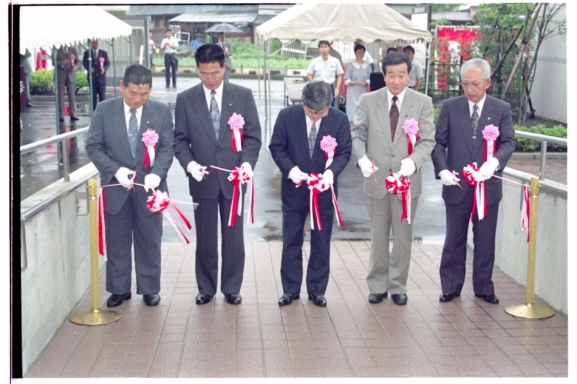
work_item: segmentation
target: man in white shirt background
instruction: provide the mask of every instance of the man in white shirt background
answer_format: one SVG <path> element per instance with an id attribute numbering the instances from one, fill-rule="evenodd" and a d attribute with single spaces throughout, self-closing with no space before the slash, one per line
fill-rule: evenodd
<path id="1" fill-rule="evenodd" d="M 329 55 L 331 48 L 330 43 L 326 40 L 320 40 L 318 44 L 320 56 L 317 57 L 312 60 L 307 69 L 307 75 L 309 82 L 318 81 L 322 81 L 326 83 L 330 86 L 334 96 L 333 107 L 338 105 L 335 100 L 338 100 L 340 88 L 342 81 L 344 71 L 338 59 Z M 336 79 L 336 85 L 335 82 L 335 77 Z"/>
<path id="2" fill-rule="evenodd" d="M 165 33 L 165 37 L 161 43 L 161 47 L 164 51 L 165 74 L 166 84 L 166 88 L 170 88 L 170 72 L 172 67 L 172 83 L 174 88 L 176 88 L 176 80 L 178 65 L 178 60 L 176 56 L 176 52 L 178 45 L 178 39 L 172 35 L 172 31 L 170 29 L 166 29 Z"/>
<path id="3" fill-rule="evenodd" d="M 411 71 L 409 77 L 408 87 L 416 91 L 419 91 L 424 75 L 423 69 L 421 65 L 418 61 L 414 60 L 415 50 L 412 46 L 408 45 L 408 46 L 404 47 L 403 52 L 408 55 L 411 62 Z"/>

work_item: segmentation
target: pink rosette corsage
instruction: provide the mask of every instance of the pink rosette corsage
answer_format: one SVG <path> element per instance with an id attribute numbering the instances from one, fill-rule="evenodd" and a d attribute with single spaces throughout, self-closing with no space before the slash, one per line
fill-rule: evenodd
<path id="1" fill-rule="evenodd" d="M 482 132 L 484 140 L 484 160 L 485 162 L 494 156 L 497 150 L 496 145 L 496 140 L 500 134 L 498 126 L 490 125 L 485 126 Z"/>
<path id="2" fill-rule="evenodd" d="M 231 132 L 232 148 L 233 152 L 238 152 L 242 151 L 243 133 L 243 128 L 245 124 L 245 121 L 242 115 L 236 113 L 232 113 L 234 114 L 229 118 L 228 123 L 231 128 Z"/>
<path id="3" fill-rule="evenodd" d="M 155 152 L 154 147 L 158 141 L 159 135 L 153 130 L 149 129 L 143 133 L 142 138 L 142 142 L 143 140 L 145 146 L 144 157 L 144 168 L 148 168 L 154 166 L 155 156 Z"/>
<path id="4" fill-rule="evenodd" d="M 336 139 L 329 135 L 327 136 L 323 136 L 323 138 L 320 143 L 320 145 L 321 149 L 325 152 L 325 156 L 326 162 L 325 169 L 327 169 L 331 164 L 336 153 L 337 142 Z"/>
<path id="5" fill-rule="evenodd" d="M 101 70 L 103 69 L 104 61 L 105 61 L 103 57 L 100 57 L 99 60 Z"/>
<path id="6" fill-rule="evenodd" d="M 405 120 L 402 127 L 405 133 L 407 140 L 408 150 L 408 154 L 411 155 L 414 147 L 419 139 L 418 133 L 419 129 L 418 122 L 412 118 Z"/>
<path id="7" fill-rule="evenodd" d="M 69 60 L 70 60 L 72 66 L 74 66 L 76 64 L 75 60 L 75 56 L 74 54 L 70 54 L 69 56 Z"/>

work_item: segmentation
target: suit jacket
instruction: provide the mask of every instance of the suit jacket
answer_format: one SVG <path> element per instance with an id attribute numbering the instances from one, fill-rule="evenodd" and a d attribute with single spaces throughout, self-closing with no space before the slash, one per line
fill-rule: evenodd
<path id="1" fill-rule="evenodd" d="M 143 106 L 137 142 L 136 155 L 134 159 L 131 153 L 125 116 L 123 97 L 117 97 L 99 103 L 93 115 L 87 136 L 86 149 L 88 155 L 100 173 L 100 185 L 118 184 L 115 174 L 121 166 L 135 171 L 136 183 L 143 184 L 145 176 L 150 173 L 158 175 L 162 180 L 157 190 L 167 192 L 166 176 L 174 158 L 173 139 L 173 124 L 169 105 L 149 99 Z M 131 191 L 121 187 L 111 187 L 106 189 L 106 211 L 111 214 L 116 214 L 120 209 Z M 149 129 L 154 130 L 160 136 L 155 147 L 155 161 L 152 167 L 144 168 L 144 152 L 145 148 L 141 135 Z M 135 190 L 145 202 L 147 194 L 142 187 L 136 185 Z"/>
<path id="2" fill-rule="evenodd" d="M 436 125 L 435 146 L 432 152 L 435 176 L 439 179 L 438 173 L 443 170 L 452 170 L 461 173 L 464 167 L 475 161 L 479 167 L 484 163 L 484 141 L 481 133 L 485 126 L 491 124 L 498 127 L 500 133 L 497 139 L 497 150 L 495 156 L 499 162 L 500 170 L 496 171 L 496 176 L 502 176 L 502 171 L 505 167 L 516 146 L 515 132 L 512 123 L 510 104 L 487 95 L 480 117 L 475 145 L 473 148 L 470 111 L 466 96 L 461 96 L 443 101 Z M 442 196 L 445 201 L 454 204 L 458 203 L 464 198 L 466 191 L 469 186 L 461 176 L 459 183 L 464 189 L 453 186 L 443 186 Z M 502 198 L 502 184 L 501 179 L 491 178 L 485 182 L 487 203 L 489 205 L 496 203 Z"/>
<path id="3" fill-rule="evenodd" d="M 227 47 L 228 53 L 229 54 L 225 54 L 225 64 L 228 69 L 232 68 L 232 61 L 230 57 L 233 53 L 231 45 L 228 41 L 224 41 L 223 43 L 218 42 L 218 43 L 223 49 Z"/>
<path id="4" fill-rule="evenodd" d="M 312 157 L 310 157 L 305 114 L 302 105 L 298 104 L 284 109 L 279 112 L 269 146 L 273 159 L 282 173 L 281 184 L 281 197 L 284 204 L 293 209 L 309 209 L 309 197 L 310 193 L 305 184 L 297 188 L 293 181 L 288 178 L 289 171 L 297 165 L 302 172 L 309 174 L 313 172 L 321 174 L 325 171 L 326 160 L 324 151 L 320 147 L 320 143 L 324 136 L 331 136 L 337 140 L 336 154 L 329 168 L 334 174 L 334 185 L 335 194 L 338 194 L 338 177 L 348 163 L 351 155 L 352 145 L 350 131 L 350 125 L 346 114 L 333 107 L 329 108 L 328 115 L 321 120 Z M 332 209 L 332 197 L 330 192 L 319 193 L 319 208 L 323 211 Z"/>
<path id="5" fill-rule="evenodd" d="M 73 64 L 70 60 L 70 56 L 72 53 L 75 57 L 75 64 L 77 64 L 79 60 L 77 52 L 74 47 L 68 47 L 65 49 L 62 47 L 57 50 L 57 77 L 59 83 L 64 83 L 66 79 L 73 84 L 77 83 L 76 82 L 76 73 L 77 67 L 73 70 Z"/>
<path id="6" fill-rule="evenodd" d="M 92 68 L 94 68 L 94 72 L 92 72 L 94 79 L 105 79 L 107 71 L 110 65 L 110 62 L 108 58 L 107 52 L 99 48 L 98 51 L 98 58 L 92 58 Z M 89 65 L 89 54 L 92 55 L 92 49 L 89 49 L 84 52 L 83 61 L 83 65 L 86 70 L 89 76 L 91 72 Z M 101 75 L 101 69 L 99 60 L 101 57 L 104 59 L 103 65 L 104 71 Z"/>
<path id="7" fill-rule="evenodd" d="M 359 102 L 356 112 L 352 134 L 353 140 L 353 157 L 356 163 L 365 155 L 374 162 L 378 170 L 376 174 L 377 184 L 372 177 L 364 179 L 364 191 L 366 195 L 374 199 L 382 199 L 386 194 L 385 179 L 390 173 L 400 171 L 401 161 L 408 157 L 416 164 L 416 171 L 410 178 L 412 199 L 420 196 L 422 186 L 420 168 L 429 157 L 434 145 L 433 105 L 430 97 L 407 88 L 400 110 L 394 140 L 391 142 L 391 133 L 387 92 L 386 87 L 379 90 L 362 95 Z M 407 139 L 402 127 L 405 120 L 412 119 L 417 120 L 419 127 L 419 138 L 410 157 L 408 154 Z"/>
<path id="8" fill-rule="evenodd" d="M 199 84 L 177 95 L 175 113 L 175 154 L 189 179 L 189 189 L 192 197 L 202 199 L 216 199 L 221 189 L 227 199 L 232 199 L 233 186 L 227 178 L 229 174 L 209 167 L 212 165 L 231 170 L 245 162 L 249 162 L 254 170 L 261 146 L 261 129 L 257 110 L 251 90 L 225 81 L 223 87 L 222 104 L 220 108 L 221 117 L 218 141 L 213 129 L 209 108 L 204 93 L 203 85 Z M 238 152 L 232 152 L 231 130 L 228 121 L 233 113 L 240 114 L 244 119 L 242 151 Z M 188 165 L 192 161 L 196 161 L 199 165 L 206 166 L 209 173 L 205 179 L 198 183 L 186 170 Z"/>

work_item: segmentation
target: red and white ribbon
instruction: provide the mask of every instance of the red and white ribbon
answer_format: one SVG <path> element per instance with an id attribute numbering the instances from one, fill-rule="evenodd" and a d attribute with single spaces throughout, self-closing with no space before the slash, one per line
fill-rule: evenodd
<path id="1" fill-rule="evenodd" d="M 229 216 L 228 226 L 234 227 L 236 222 L 236 216 L 242 216 L 242 207 L 243 199 L 241 185 L 251 182 L 249 200 L 249 215 L 247 221 L 254 223 L 254 188 L 253 179 L 246 173 L 242 167 L 237 167 L 233 170 L 228 170 L 211 165 L 212 168 L 230 172 L 228 179 L 233 185 L 233 194 L 231 208 Z"/>
<path id="2" fill-rule="evenodd" d="M 243 129 L 245 122 L 243 116 L 234 112 L 233 115 L 229 118 L 228 123 L 231 127 L 231 131 L 232 151 L 234 152 L 238 152 L 242 151 L 243 135 Z"/>
<path id="3" fill-rule="evenodd" d="M 154 146 L 145 146 L 144 157 L 144 168 L 148 168 L 153 166 L 154 165 L 155 157 L 155 153 Z"/>
<path id="4" fill-rule="evenodd" d="M 192 228 L 192 226 L 184 214 L 169 198 L 166 192 L 154 191 L 152 195 L 149 196 L 146 203 L 149 210 L 155 213 L 162 213 L 171 225 L 181 240 L 186 244 L 191 243 L 188 239 L 177 225 L 166 209 L 167 209 L 170 205 L 184 224 L 189 232 Z"/>
<path id="5" fill-rule="evenodd" d="M 410 185 L 410 181 L 409 177 L 401 177 L 396 173 L 391 173 L 385 180 L 385 184 L 387 191 L 395 195 L 401 193 L 402 201 L 402 209 L 401 222 L 406 218 L 409 224 L 411 224 L 411 202 Z"/>
<path id="6" fill-rule="evenodd" d="M 462 175 L 467 183 L 468 184 L 475 187 L 474 196 L 470 220 L 473 221 L 475 210 L 477 210 L 479 220 L 482 220 L 487 214 L 486 198 L 485 181 L 478 182 L 474 180 L 473 174 L 479 170 L 475 161 L 466 166 L 463 170 Z"/>
<path id="7" fill-rule="evenodd" d="M 334 191 L 333 185 L 331 183 L 330 188 L 332 196 L 333 205 L 335 210 L 335 215 L 337 220 L 338 226 L 343 227 L 344 227 L 344 222 L 341 216 L 340 211 L 338 207 L 337 199 L 335 194 Z"/>
<path id="8" fill-rule="evenodd" d="M 315 222 L 318 229 L 322 231 L 322 225 L 320 216 L 320 212 L 318 202 L 318 195 L 322 190 L 322 185 L 321 183 L 322 175 L 311 173 L 307 179 L 307 186 L 310 191 L 310 214 L 311 230 L 315 230 Z"/>
<path id="9" fill-rule="evenodd" d="M 523 185 L 522 187 L 523 205 L 522 203 L 521 221 L 522 229 L 527 232 L 527 236 L 526 241 L 529 242 L 530 240 L 530 200 L 529 185 Z"/>
<path id="10" fill-rule="evenodd" d="M 105 201 L 104 192 L 103 188 L 99 188 L 98 191 L 98 210 L 97 208 L 98 214 L 98 244 L 99 254 L 106 257 L 107 250 L 106 246 L 105 227 Z"/>
<path id="11" fill-rule="evenodd" d="M 420 138 L 418 134 L 406 134 L 407 141 L 407 145 L 408 155 L 411 155 L 416 144 L 416 143 L 419 139 Z"/>

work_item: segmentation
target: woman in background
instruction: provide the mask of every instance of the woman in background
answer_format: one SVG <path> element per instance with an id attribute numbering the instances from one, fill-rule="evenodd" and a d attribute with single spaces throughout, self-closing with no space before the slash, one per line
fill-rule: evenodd
<path id="1" fill-rule="evenodd" d="M 353 128 L 355 112 L 359 101 L 362 94 L 367 93 L 367 89 L 371 72 L 371 66 L 364 61 L 364 57 L 366 49 L 361 43 L 354 46 L 355 56 L 355 61 L 348 64 L 346 68 L 344 79 L 347 86 L 346 101 L 346 111 L 350 124 L 351 129 Z"/>

